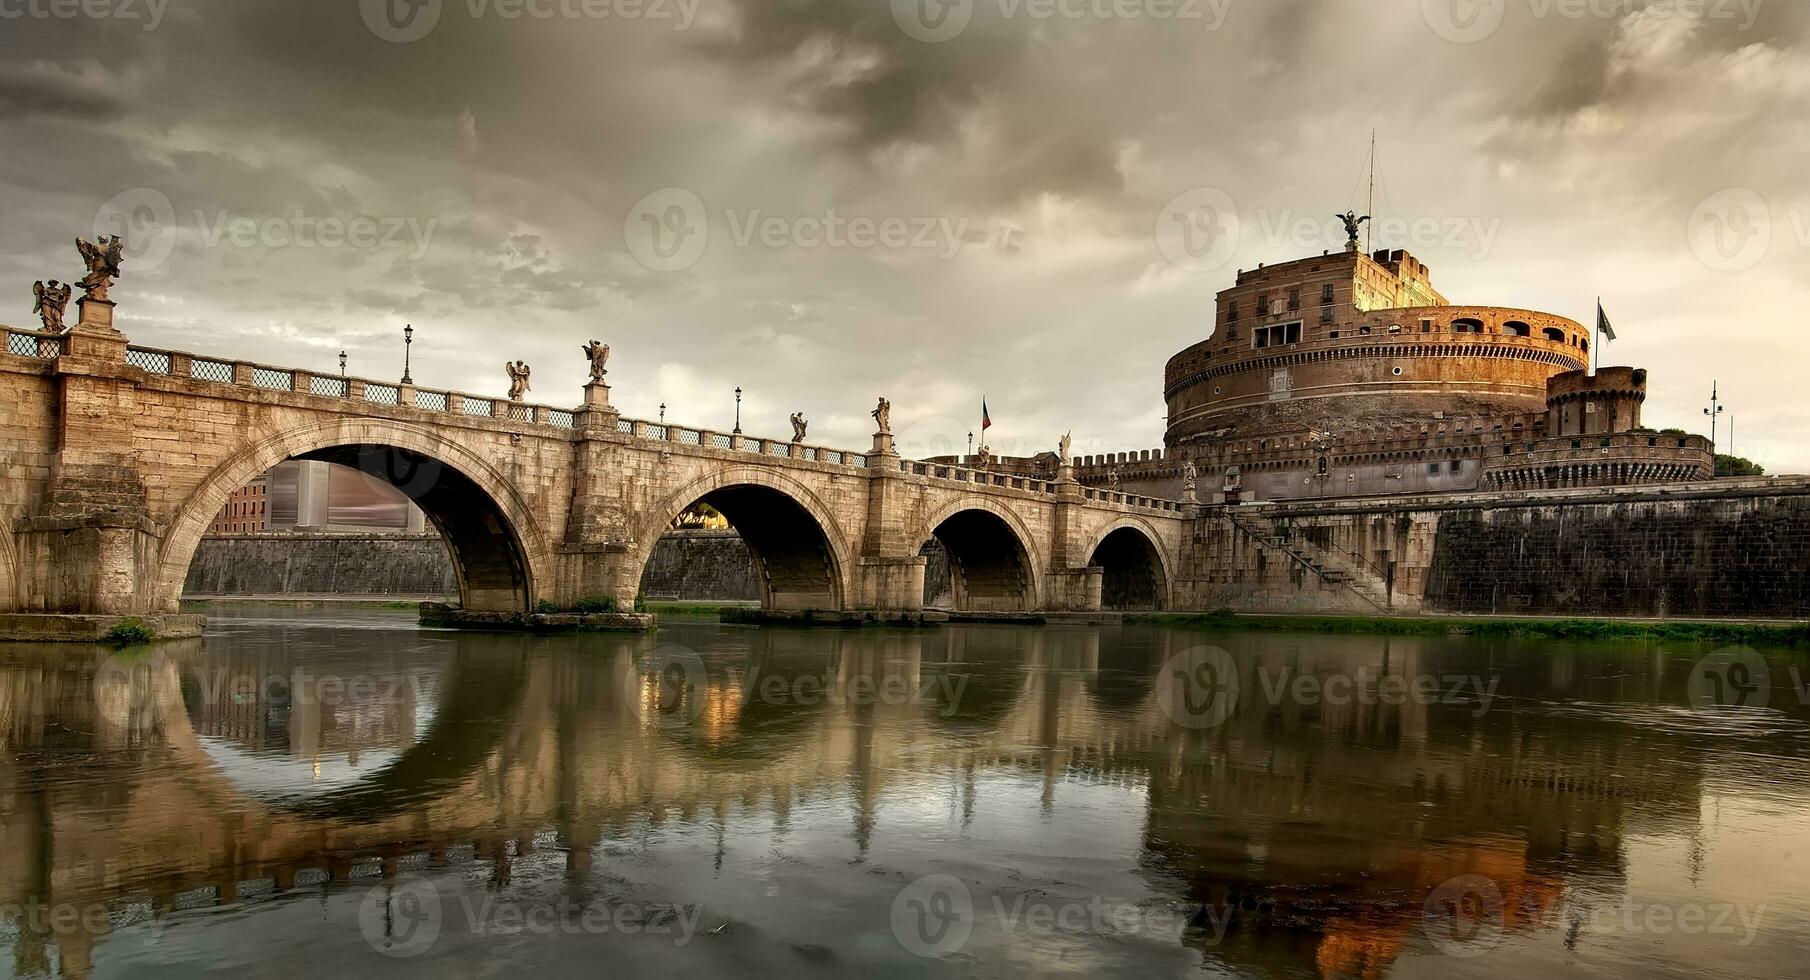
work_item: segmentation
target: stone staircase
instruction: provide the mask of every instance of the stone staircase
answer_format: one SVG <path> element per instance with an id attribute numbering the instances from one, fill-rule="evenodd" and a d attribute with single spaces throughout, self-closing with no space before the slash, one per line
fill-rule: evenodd
<path id="1" fill-rule="evenodd" d="M 1266 522 L 1238 513 L 1236 508 L 1227 507 L 1226 514 L 1231 523 L 1247 536 L 1267 550 L 1284 556 L 1325 583 L 1345 590 L 1356 596 L 1365 604 L 1379 612 L 1415 612 L 1407 604 L 1392 596 L 1384 580 L 1371 571 L 1348 559 L 1320 548 L 1303 539 L 1292 536 L 1285 540 Z"/>

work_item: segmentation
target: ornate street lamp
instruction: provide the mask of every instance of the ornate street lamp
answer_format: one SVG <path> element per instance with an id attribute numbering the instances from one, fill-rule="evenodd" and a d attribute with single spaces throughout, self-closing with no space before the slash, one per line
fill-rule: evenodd
<path id="1" fill-rule="evenodd" d="M 405 324 L 405 369 L 401 381 L 404 386 L 413 384 L 410 365 L 413 332 L 412 325 Z"/>
<path id="2" fill-rule="evenodd" d="M 738 435 L 742 434 L 741 419 L 742 387 L 738 386 L 735 389 L 736 404 L 735 417 L 735 424 L 733 430 L 733 434 Z"/>
<path id="3" fill-rule="evenodd" d="M 666 407 L 667 409 L 666 403 L 662 402 L 659 406 L 659 420 L 662 425 L 665 421 Z"/>
<path id="4" fill-rule="evenodd" d="M 339 364 L 342 377 L 345 377 L 347 372 L 347 352 L 343 350 L 339 353 Z"/>

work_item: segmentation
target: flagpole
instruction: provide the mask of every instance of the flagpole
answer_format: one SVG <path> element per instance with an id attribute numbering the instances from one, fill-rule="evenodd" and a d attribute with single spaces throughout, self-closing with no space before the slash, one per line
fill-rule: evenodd
<path id="1" fill-rule="evenodd" d="M 1600 294 L 1597 300 L 1598 310 L 1593 331 L 1591 375 L 1596 375 L 1598 365 L 1600 361 L 1601 327 L 1604 315 Z"/>

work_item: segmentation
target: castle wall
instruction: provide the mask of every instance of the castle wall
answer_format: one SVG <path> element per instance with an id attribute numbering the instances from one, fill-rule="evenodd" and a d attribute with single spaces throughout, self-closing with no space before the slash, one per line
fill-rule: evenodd
<path id="1" fill-rule="evenodd" d="M 1620 488 L 1440 495 L 1210 507 L 1198 525 L 1190 575 L 1198 581 L 1197 607 L 1282 612 L 1325 607 L 1353 613 L 1403 612 L 1654 617 L 1810 619 L 1810 482 L 1802 477 Z M 1334 587 L 1307 570 L 1309 564 L 1331 571 Z M 1290 547 L 1305 558 L 1291 560 Z"/>

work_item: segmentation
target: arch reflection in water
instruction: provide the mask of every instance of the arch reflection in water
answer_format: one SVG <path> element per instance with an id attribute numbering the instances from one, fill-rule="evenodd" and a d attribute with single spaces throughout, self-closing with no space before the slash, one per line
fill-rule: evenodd
<path id="1" fill-rule="evenodd" d="M 844 968 L 884 968 L 913 962 L 889 937 L 888 910 L 898 889 L 919 875 L 946 874 L 968 883 L 981 910 L 1023 899 L 1103 899 L 1199 915 L 1179 935 L 1029 934 L 978 921 L 963 955 L 1010 962 L 1058 949 L 1116 971 L 1191 972 L 1206 967 L 1309 973 L 1381 972 L 1437 951 L 1421 908 L 1450 879 L 1482 875 L 1504 896 L 1508 934 L 1560 941 L 1554 916 L 1578 898 L 1656 901 L 1683 875 L 1658 855 L 1699 849 L 1698 895 L 1802 904 L 1787 870 L 1728 856 L 1725 834 L 1802 832 L 1777 801 L 1805 812 L 1801 711 L 1733 718 L 1688 710 L 1689 658 L 1646 649 L 1543 647 L 1473 640 L 1180 633 L 1153 629 L 954 627 L 932 632 L 752 630 L 678 621 L 653 637 L 525 638 L 389 629 L 376 614 L 309 626 L 251 619 L 224 621 L 205 642 L 159 649 L 121 673 L 27 649 L 0 653 L 0 732 L 10 764 L 0 775 L 0 831 L 8 845 L 0 902 L 140 903 L 166 919 L 184 906 L 188 956 L 291 920 L 251 900 L 305 894 L 320 905 L 306 943 L 319 962 L 368 963 L 354 908 L 365 884 L 410 868 L 433 876 L 446 895 L 530 896 L 544 889 L 696 904 L 717 945 L 673 949 L 610 936 L 511 946 L 512 965 L 535 968 L 598 955 L 656 973 L 700 968 L 729 949 L 757 972 L 796 973 L 794 943 L 822 949 Z M 1242 695 L 1221 725 L 1187 730 L 1161 710 L 1162 666 L 1208 638 L 1236 662 Z M 1497 704 L 1293 697 L 1297 679 L 1370 678 L 1496 676 Z M 99 948 L 128 968 L 151 954 L 111 926 L 89 934 L 17 935 L 19 958 L 79 966 Z M 1716 947 L 1720 968 L 1762 973 L 1803 952 L 1803 935 L 1786 928 L 1761 945 Z M 702 673 L 675 675 L 671 713 L 634 711 L 665 647 L 693 652 Z M 206 670 L 222 666 L 234 675 L 287 678 L 290 688 L 237 699 Z M 485 937 L 451 934 L 431 955 L 486 955 Z M 327 698 L 326 677 L 408 683 Z M 1581 947 L 1616 964 L 1617 946 L 1584 936 Z M 1533 963 L 1505 942 L 1504 975 Z M 1742 759 L 1720 752 L 1742 724 Z M 1697 816 L 1713 792 L 1721 824 Z"/>

